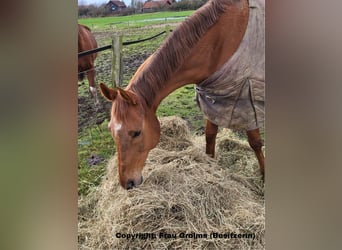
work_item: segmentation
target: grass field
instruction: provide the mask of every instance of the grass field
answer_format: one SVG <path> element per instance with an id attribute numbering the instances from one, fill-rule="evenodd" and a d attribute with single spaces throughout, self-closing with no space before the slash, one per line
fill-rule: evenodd
<path id="1" fill-rule="evenodd" d="M 153 25 L 158 24 L 164 24 L 170 22 L 175 22 L 176 20 L 180 21 L 183 19 L 172 19 L 179 17 L 186 17 L 195 11 L 184 11 L 176 12 L 166 11 L 164 12 L 159 12 L 138 14 L 127 16 L 117 16 L 94 18 L 83 18 L 78 20 L 80 24 L 86 25 L 93 29 L 106 29 L 114 27 L 121 29 L 125 28 L 140 27 Z"/>

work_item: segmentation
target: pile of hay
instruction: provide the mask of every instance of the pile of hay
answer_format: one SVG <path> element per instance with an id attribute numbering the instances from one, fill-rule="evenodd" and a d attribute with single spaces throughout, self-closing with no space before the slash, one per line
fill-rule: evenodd
<path id="1" fill-rule="evenodd" d="M 258 173 L 258 165 L 254 155 L 246 143 L 239 140 L 226 131 L 222 131 L 218 136 L 217 151 L 217 159 L 211 159 L 204 152 L 204 135 L 200 138 L 192 138 L 185 121 L 175 117 L 169 117 L 161 120 L 162 130 L 160 144 L 150 152 L 143 172 L 144 182 L 142 186 L 128 191 L 122 189 L 119 185 L 115 156 L 109 161 L 107 174 L 101 185 L 89 195 L 79 199 L 79 249 L 86 249 L 186 249 L 264 249 L 265 217 L 263 186 Z M 214 233 L 237 238 L 213 238 L 218 235 Z M 254 238 L 238 238 L 242 235 L 252 234 Z M 138 238 L 130 239 L 124 238 L 132 235 Z"/>

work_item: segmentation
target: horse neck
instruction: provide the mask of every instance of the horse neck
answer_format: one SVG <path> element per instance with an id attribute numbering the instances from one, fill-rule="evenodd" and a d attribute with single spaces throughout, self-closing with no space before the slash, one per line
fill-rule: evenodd
<path id="1" fill-rule="evenodd" d="M 220 16 L 215 24 L 208 29 L 207 31 L 191 49 L 186 58 L 182 61 L 177 69 L 170 73 L 167 79 L 163 83 L 161 89 L 159 86 L 157 94 L 153 95 L 152 100 L 149 100 L 151 110 L 155 113 L 162 100 L 175 90 L 187 84 L 196 84 L 206 79 L 216 71 L 234 54 L 241 42 L 247 26 L 248 20 L 249 10 L 247 1 L 241 1 L 240 3 L 227 6 L 225 13 Z M 145 74 L 158 74 L 158 70 L 163 71 L 163 67 L 150 67 L 157 58 L 153 54 L 141 66 L 133 77 L 127 89 L 134 89 L 134 85 L 140 85 L 140 90 L 147 91 L 161 83 L 153 82 L 148 82 L 140 81 L 140 75 Z M 169 48 L 165 45 L 158 53 L 163 53 L 164 50 Z M 170 57 L 170 62 L 174 59 Z M 158 65 L 158 63 L 153 65 Z"/>

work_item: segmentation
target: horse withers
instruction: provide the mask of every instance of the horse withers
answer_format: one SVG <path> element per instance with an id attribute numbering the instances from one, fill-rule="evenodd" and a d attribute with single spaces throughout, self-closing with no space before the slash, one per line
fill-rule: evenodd
<path id="1" fill-rule="evenodd" d="M 118 156 L 118 164 L 119 178 L 121 186 L 128 189 L 138 186 L 142 183 L 142 170 L 150 150 L 154 148 L 159 141 L 160 133 L 160 125 L 156 115 L 156 110 L 163 99 L 175 90 L 187 84 L 196 83 L 197 100 L 203 113 L 207 118 L 206 128 L 207 154 L 214 156 L 215 152 L 215 142 L 218 126 L 243 129 L 247 131 L 248 140 L 258 159 L 262 176 L 264 176 L 264 156 L 261 149 L 262 143 L 258 129 L 263 125 L 264 103 L 264 0 L 210 0 L 176 28 L 156 52 L 149 57 L 139 68 L 125 89 L 117 88 L 108 88 L 104 83 L 100 84 L 101 92 L 105 98 L 112 102 L 111 119 L 108 125 L 115 142 Z"/>
<path id="2" fill-rule="evenodd" d="M 97 90 L 95 80 L 95 70 L 94 63 L 98 53 L 91 53 L 93 54 L 83 56 L 78 58 L 78 75 L 79 81 L 83 81 L 86 74 L 89 84 L 89 91 L 94 100 L 96 106 L 98 103 L 97 94 Z M 95 38 L 88 27 L 80 24 L 78 24 L 78 53 L 94 49 L 98 47 Z"/>

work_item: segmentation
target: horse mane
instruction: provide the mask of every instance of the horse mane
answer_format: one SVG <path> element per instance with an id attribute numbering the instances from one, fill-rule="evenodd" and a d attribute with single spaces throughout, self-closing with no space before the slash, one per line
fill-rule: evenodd
<path id="1" fill-rule="evenodd" d="M 172 72 L 175 72 L 183 63 L 190 53 L 192 48 L 198 43 L 200 39 L 207 31 L 211 26 L 215 24 L 227 6 L 231 5 L 240 0 L 210 0 L 176 28 L 154 54 L 151 61 L 132 82 L 131 89 L 134 92 L 145 99 L 147 105 L 151 106 L 153 101 L 159 90 L 163 88 L 164 84 L 169 78 Z"/>

